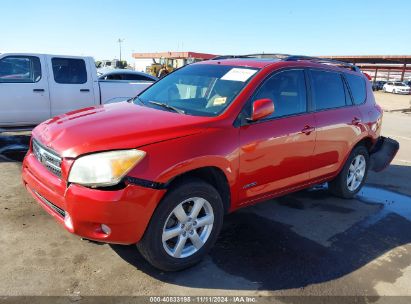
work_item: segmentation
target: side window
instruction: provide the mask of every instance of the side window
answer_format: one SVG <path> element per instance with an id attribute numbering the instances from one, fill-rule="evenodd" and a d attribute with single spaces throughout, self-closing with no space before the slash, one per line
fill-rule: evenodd
<path id="1" fill-rule="evenodd" d="M 302 113 L 307 112 L 307 98 L 304 70 L 289 70 L 287 71 L 279 72 L 267 80 L 258 90 L 256 95 L 254 96 L 253 101 L 258 99 L 267 98 L 271 99 L 274 104 L 274 113 L 268 117 L 268 119 L 278 117 Z"/>
<path id="2" fill-rule="evenodd" d="M 0 83 L 34 83 L 40 81 L 41 77 L 41 65 L 39 57 L 29 56 L 8 56 L 0 59 Z"/>
<path id="3" fill-rule="evenodd" d="M 105 80 L 123 80 L 123 79 L 121 74 L 109 74 L 111 75 L 107 75 L 105 78 Z"/>
<path id="4" fill-rule="evenodd" d="M 362 77 L 350 74 L 345 74 L 346 78 L 352 94 L 354 104 L 358 105 L 364 103 L 364 102 L 366 98 L 366 86 L 365 81 Z"/>
<path id="5" fill-rule="evenodd" d="M 143 75 L 133 74 L 124 74 L 124 78 L 122 79 L 127 80 L 132 80 L 145 81 L 149 81 L 153 82 L 153 79 L 147 77 Z"/>
<path id="6" fill-rule="evenodd" d="M 87 82 L 87 73 L 86 68 L 85 61 L 81 59 L 63 58 L 52 58 L 52 66 L 54 77 L 55 82 L 61 84 L 83 84 Z"/>
<path id="7" fill-rule="evenodd" d="M 151 78 L 144 76 L 142 76 L 142 80 L 144 81 L 155 82 L 155 80 Z"/>
<path id="8" fill-rule="evenodd" d="M 318 110 L 328 109 L 342 107 L 346 105 L 346 101 L 345 92 L 343 81 L 341 75 L 338 73 L 326 71 L 310 70 L 311 78 L 311 82 L 313 102 L 315 109 Z"/>

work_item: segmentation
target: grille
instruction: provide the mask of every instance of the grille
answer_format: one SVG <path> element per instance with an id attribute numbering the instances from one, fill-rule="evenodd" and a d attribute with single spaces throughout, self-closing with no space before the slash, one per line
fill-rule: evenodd
<path id="1" fill-rule="evenodd" d="M 65 216 L 65 211 L 52 203 L 45 198 L 36 191 L 33 192 L 42 200 L 43 204 L 44 203 L 52 209 L 62 217 L 64 218 Z"/>
<path id="2" fill-rule="evenodd" d="M 33 152 L 38 161 L 45 166 L 46 169 L 55 175 L 59 177 L 61 177 L 61 157 L 60 157 L 53 151 L 41 145 L 37 140 L 33 139 L 32 144 Z"/>

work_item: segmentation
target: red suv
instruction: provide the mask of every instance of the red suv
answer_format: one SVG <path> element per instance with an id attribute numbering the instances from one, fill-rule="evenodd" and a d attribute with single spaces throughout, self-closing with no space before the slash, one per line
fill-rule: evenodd
<path id="1" fill-rule="evenodd" d="M 168 271 L 181 269 L 197 263 L 214 244 L 222 226 L 224 214 L 237 209 L 321 183 L 328 182 L 331 193 L 344 198 L 352 198 L 364 184 L 369 167 L 380 170 L 389 164 L 398 149 L 398 143 L 380 137 L 382 110 L 375 102 L 370 83 L 355 65 L 323 59 L 300 56 L 250 56 L 223 57 L 186 66 L 171 73 L 128 102 L 83 109 L 50 119 L 34 129 L 30 149 L 23 163 L 23 181 L 28 190 L 44 209 L 69 231 L 87 239 L 111 243 L 136 244 L 142 255 L 155 267 Z"/>

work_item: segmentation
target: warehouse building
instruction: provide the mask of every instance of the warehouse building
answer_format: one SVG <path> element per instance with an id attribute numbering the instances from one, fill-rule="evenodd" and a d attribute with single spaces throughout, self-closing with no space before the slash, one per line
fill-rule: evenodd
<path id="1" fill-rule="evenodd" d="M 362 71 L 366 72 L 372 77 L 373 81 L 402 81 L 411 80 L 411 55 L 374 55 L 370 56 L 368 55 L 366 56 L 322 56 L 320 57 L 344 61 L 353 63 L 360 67 Z"/>

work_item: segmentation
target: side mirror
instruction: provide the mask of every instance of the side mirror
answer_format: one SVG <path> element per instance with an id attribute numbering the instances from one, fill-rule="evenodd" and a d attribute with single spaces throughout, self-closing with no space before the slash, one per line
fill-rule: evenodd
<path id="1" fill-rule="evenodd" d="M 259 99 L 253 102 L 252 107 L 250 121 L 256 121 L 266 117 L 274 113 L 274 104 L 272 100 L 267 98 L 265 99 Z"/>

